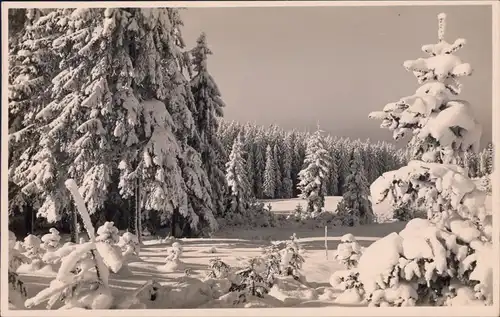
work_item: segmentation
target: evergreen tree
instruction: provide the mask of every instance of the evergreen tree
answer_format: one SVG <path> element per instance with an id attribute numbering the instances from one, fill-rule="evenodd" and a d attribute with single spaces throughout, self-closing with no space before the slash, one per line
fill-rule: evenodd
<path id="1" fill-rule="evenodd" d="M 299 173 L 300 182 L 298 186 L 301 192 L 299 197 L 308 201 L 307 212 L 312 213 L 317 213 L 321 212 L 324 205 L 324 185 L 329 167 L 329 161 L 328 152 L 326 151 L 321 133 L 322 131 L 318 129 L 308 140 L 306 151 L 306 156 L 304 162 L 305 167 Z"/>
<path id="2" fill-rule="evenodd" d="M 280 162 L 281 162 L 279 154 L 278 155 L 279 151 L 278 143 L 276 143 L 273 148 L 273 157 L 275 172 L 275 192 L 274 197 L 277 198 L 283 198 L 282 191 L 282 181 L 281 166 Z"/>
<path id="3" fill-rule="evenodd" d="M 246 172 L 246 163 L 244 159 L 243 144 L 241 134 L 239 134 L 235 140 L 229 157 L 229 160 L 226 164 L 226 178 L 230 191 L 230 198 L 227 210 L 226 219 L 237 219 L 243 216 L 245 216 L 249 208 L 252 196 Z"/>
<path id="4" fill-rule="evenodd" d="M 274 152 L 269 144 L 266 150 L 266 163 L 264 173 L 264 182 L 263 186 L 264 192 L 267 198 L 275 198 L 276 186 L 276 169 Z"/>
<path id="5" fill-rule="evenodd" d="M 260 198 L 264 198 L 264 173 L 266 165 L 266 150 L 264 138 L 264 131 L 262 126 L 257 132 L 255 139 L 255 153 L 254 186 L 255 186 L 253 192 L 255 193 L 255 197 Z"/>
<path id="6" fill-rule="evenodd" d="M 346 179 L 346 181 L 342 200 L 337 207 L 337 215 L 344 225 L 353 226 L 361 224 L 367 224 L 372 223 L 374 217 L 371 202 L 369 196 L 369 191 L 368 182 L 366 178 L 360 151 L 359 149 L 355 149 L 351 156 L 350 173 Z"/>
<path id="7" fill-rule="evenodd" d="M 292 177 L 294 191 L 293 195 L 294 197 L 300 193 L 300 189 L 298 185 L 300 181 L 299 173 L 302 169 L 304 164 L 305 152 L 305 141 L 306 135 L 302 133 L 297 133 L 294 144 L 293 155 L 293 164 L 292 168 L 293 172 Z"/>
<path id="8" fill-rule="evenodd" d="M 60 12 L 34 9 L 9 9 L 9 32 L 14 36 L 9 36 L 9 75 L 8 80 L 9 86 L 8 101 L 9 153 L 8 160 L 9 168 L 8 172 L 9 184 L 9 209 L 23 211 L 28 232 L 33 232 L 36 215 L 36 208 L 40 210 L 39 215 L 47 216 L 50 221 L 57 221 L 70 200 L 63 187 L 62 192 L 52 181 L 58 170 L 60 157 L 51 155 L 49 151 L 43 150 L 46 144 L 40 144 L 42 134 L 36 116 L 45 105 L 50 102 L 51 92 L 49 87 L 52 79 L 57 72 L 59 58 L 51 48 L 52 42 L 59 34 L 56 30 L 52 17 Z"/>
<path id="9" fill-rule="evenodd" d="M 194 70 L 196 74 L 192 79 L 190 83 L 191 89 L 196 107 L 196 111 L 195 120 L 201 143 L 201 154 L 203 167 L 210 182 L 212 193 L 212 204 L 216 211 L 222 211 L 225 201 L 225 193 L 227 185 L 224 174 L 220 168 L 220 164 L 218 160 L 226 155 L 225 150 L 217 134 L 220 119 L 223 115 L 223 109 L 225 105 L 221 98 L 221 94 L 212 76 L 208 73 L 207 64 L 207 57 L 213 52 L 208 48 L 204 32 L 198 39 L 196 47 L 190 51 L 193 59 Z"/>
<path id="10" fill-rule="evenodd" d="M 430 56 L 404 62 L 404 67 L 416 76 L 420 85 L 415 94 L 386 105 L 383 111 L 372 113 L 370 117 L 383 120 L 381 127 L 391 130 L 396 141 L 412 131 L 413 159 L 408 165 L 379 177 L 371 186 L 371 195 L 376 203 L 388 201 L 396 207 L 415 206 L 426 209 L 428 220 L 412 219 L 399 235 L 393 233 L 366 248 L 358 263 L 359 279 L 363 283 L 368 298 L 376 292 L 380 294 L 397 289 L 404 284 L 412 286 L 409 290 L 415 294 L 410 305 L 442 305 L 456 297 L 459 289 L 472 301 L 487 305 L 492 303 L 493 287 L 490 277 L 493 271 L 493 264 L 486 255 L 493 251 L 491 217 L 484 205 L 484 195 L 467 176 L 467 171 L 456 165 L 467 150 L 477 152 L 480 142 L 481 128 L 470 112 L 470 103 L 455 98 L 461 91 L 460 77 L 472 75 L 472 67 L 453 54 L 465 45 L 465 39 L 457 39 L 451 44 L 444 39 L 446 16 L 443 12 L 438 16 L 438 43 L 425 45 L 421 49 Z M 425 257 L 425 264 L 416 260 L 408 261 L 408 256 L 395 259 L 380 272 L 373 269 L 373 257 L 382 258 L 385 247 L 392 248 L 388 251 L 406 255 L 410 252 L 423 252 L 424 248 L 429 248 L 429 255 Z M 406 272 L 412 267 L 418 268 L 420 275 L 400 274 L 397 279 L 388 278 L 383 284 L 368 286 L 372 277 L 381 274 L 387 276 L 385 272 Z M 475 234 L 464 235 L 464 228 Z M 386 300 L 391 305 L 398 305 L 394 300 Z M 394 241 L 400 246 L 396 252 Z M 443 240 L 455 242 L 450 245 Z M 419 243 L 423 246 L 415 249 Z M 462 301 L 464 297 L 456 299 Z"/>
<path id="11" fill-rule="evenodd" d="M 491 142 L 489 143 L 488 144 L 486 150 L 487 155 L 486 170 L 489 175 L 490 175 L 493 173 L 494 169 L 494 156 L 493 143 Z"/>
<path id="12" fill-rule="evenodd" d="M 293 198 L 293 192 L 292 169 L 292 154 L 294 142 L 293 133 L 287 133 L 284 140 L 283 155 L 283 161 L 281 174 L 282 176 L 282 190 L 281 190 L 283 198 Z"/>

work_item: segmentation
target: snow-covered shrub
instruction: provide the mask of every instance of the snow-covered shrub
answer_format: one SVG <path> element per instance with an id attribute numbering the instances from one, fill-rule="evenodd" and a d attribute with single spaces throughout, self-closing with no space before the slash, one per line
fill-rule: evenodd
<path id="1" fill-rule="evenodd" d="M 106 222 L 97 229 L 97 234 L 95 246 L 102 256 L 104 262 L 112 272 L 117 273 L 123 267 L 124 261 L 122 254 L 121 248 L 117 245 L 120 241 L 119 230 L 115 227 L 113 222 Z"/>
<path id="2" fill-rule="evenodd" d="M 350 268 L 352 269 L 334 271 L 330 278 L 330 284 L 334 289 L 342 291 L 342 292 L 335 300 L 336 303 L 343 304 L 354 304 L 359 303 L 363 301 L 364 291 L 363 285 L 359 279 L 359 272 L 354 268 Z"/>
<path id="3" fill-rule="evenodd" d="M 70 179 L 65 184 L 75 200 L 75 204 L 81 217 L 90 241 L 83 244 L 75 244 L 71 252 L 62 258 L 60 267 L 55 278 L 46 289 L 44 289 L 32 298 L 26 300 L 25 305 L 28 309 L 47 301 L 47 309 L 51 308 L 58 302 L 62 301 L 64 304 L 61 309 L 79 308 L 90 309 L 108 309 L 112 306 L 114 298 L 108 284 L 109 271 L 104 263 L 101 255 L 96 246 L 95 239 L 95 231 L 91 221 L 83 199 L 75 182 Z"/>
<path id="4" fill-rule="evenodd" d="M 41 246 L 41 239 L 34 235 L 30 234 L 24 238 L 23 245 L 25 252 L 22 254 L 29 259 L 29 263 L 24 263 L 18 268 L 18 272 L 31 272 L 36 271 L 42 268 L 43 264 L 42 258 L 44 254 L 44 251 Z"/>
<path id="5" fill-rule="evenodd" d="M 301 204 L 299 202 L 294 209 L 292 213 L 290 213 L 287 217 L 287 219 L 294 219 L 295 221 L 299 221 L 302 219 L 306 219 L 306 214 L 305 216 L 304 210 Z"/>
<path id="6" fill-rule="evenodd" d="M 116 244 L 120 241 L 119 230 L 114 226 L 114 222 L 110 222 L 106 221 L 104 224 L 97 229 L 97 234 L 96 241 L 99 242 L 104 242 L 110 244 Z"/>
<path id="7" fill-rule="evenodd" d="M 231 270 L 231 267 L 220 259 L 221 258 L 217 257 L 209 260 L 209 273 L 206 275 L 210 278 L 226 278 L 228 277 Z"/>
<path id="8" fill-rule="evenodd" d="M 247 225 L 253 228 L 258 227 L 277 227 L 277 219 L 275 213 L 272 212 L 269 204 L 267 207 L 264 204 L 264 203 L 252 200 L 249 206 L 248 210 L 250 217 L 249 221 Z"/>
<path id="9" fill-rule="evenodd" d="M 140 246 L 138 237 L 132 233 L 127 231 L 120 238 L 120 242 L 119 240 L 118 246 L 120 246 L 122 250 L 122 255 L 125 257 L 132 255 L 134 256 L 138 256 L 140 251 Z"/>
<path id="10" fill-rule="evenodd" d="M 8 277 L 9 288 L 8 299 L 10 309 L 24 309 L 24 302 L 27 297 L 27 294 L 25 286 L 22 280 L 21 280 L 16 272 L 21 265 L 30 263 L 30 259 L 25 256 L 14 248 L 16 240 L 15 235 L 9 230 L 9 242 L 8 249 L 9 247 Z"/>
<path id="11" fill-rule="evenodd" d="M 342 237 L 334 256 L 335 259 L 347 269 L 343 270 L 340 270 L 333 273 L 330 278 L 331 287 L 344 292 L 336 298 L 336 302 L 345 304 L 350 303 L 358 303 L 362 301 L 364 293 L 363 285 L 359 280 L 359 273 L 356 268 L 359 259 L 362 253 L 363 249 L 352 234 L 347 234 Z"/>
<path id="12" fill-rule="evenodd" d="M 279 248 L 277 244 L 273 243 L 264 249 L 262 257 L 265 263 L 266 268 L 265 273 L 265 279 L 267 284 L 271 287 L 273 284 L 276 278 L 282 274 L 281 270 L 281 266 L 282 256 Z"/>
<path id="13" fill-rule="evenodd" d="M 41 247 L 41 239 L 36 236 L 32 234 L 30 234 L 24 238 L 23 244 L 25 251 L 26 249 L 25 255 L 30 258 L 40 258 L 41 254 L 43 253 L 43 249 Z"/>
<path id="14" fill-rule="evenodd" d="M 361 256 L 363 248 L 361 247 L 352 234 L 347 234 L 342 236 L 339 244 L 335 253 L 334 257 L 340 264 L 344 265 L 347 269 L 351 269 L 357 266 L 360 255 Z"/>
<path id="15" fill-rule="evenodd" d="M 263 264 L 263 259 L 259 257 L 254 257 L 249 259 L 242 269 L 236 272 L 237 277 L 240 279 L 239 283 L 234 283 L 231 287 L 230 292 L 237 292 L 241 294 L 249 295 L 259 297 L 264 297 L 264 295 L 268 293 L 269 289 L 268 285 L 264 276 L 264 271 L 262 270 Z"/>
<path id="16" fill-rule="evenodd" d="M 301 280 L 304 278 L 300 272 L 303 264 L 305 260 L 300 253 L 301 248 L 297 241 L 295 232 L 286 243 L 285 248 L 281 250 L 281 257 L 280 270 L 282 275 L 289 276 L 293 276 L 297 280 Z"/>
<path id="17" fill-rule="evenodd" d="M 238 284 L 232 271 L 231 267 L 219 258 L 210 259 L 208 267 L 209 269 L 207 276 L 204 282 L 211 287 L 212 295 L 216 298 L 228 293 L 232 287 L 236 287 Z"/>
<path id="18" fill-rule="evenodd" d="M 481 304 L 492 304 L 492 264 L 486 253 L 492 252 L 491 215 L 485 208 L 486 193 L 479 190 L 470 178 L 467 169 L 458 166 L 467 151 L 477 152 L 480 143 L 481 127 L 473 116 L 470 104 L 462 100 L 453 100 L 454 96 L 460 94 L 461 86 L 457 79 L 472 74 L 472 68 L 453 54 L 465 44 L 465 39 L 457 39 L 452 45 L 444 40 L 445 14 L 439 14 L 439 43 L 422 46 L 422 50 L 432 56 L 404 62 L 405 69 L 413 72 L 421 85 L 414 95 L 402 98 L 397 102 L 386 105 L 383 111 L 373 113 L 369 116 L 383 120 L 381 127 L 390 129 L 397 140 L 410 131 L 414 133 L 410 145 L 413 161 L 398 170 L 385 173 L 371 185 L 371 196 L 377 204 L 387 199 L 393 206 L 413 206 L 427 210 L 427 219 L 412 219 L 399 234 L 393 233 L 375 242 L 366 249 L 359 261 L 359 276 L 371 305 L 445 305 L 462 300 L 457 297 L 473 294 Z"/>
<path id="19" fill-rule="evenodd" d="M 171 247 L 168 251 L 168 255 L 165 259 L 165 265 L 159 267 L 159 270 L 165 272 L 169 272 L 180 271 L 184 270 L 185 266 L 185 265 L 180 259 L 181 256 L 183 251 L 182 245 L 178 242 L 174 242 Z"/>
<path id="20" fill-rule="evenodd" d="M 61 238 L 58 230 L 54 228 L 50 228 L 52 229 L 49 229 L 49 233 L 42 236 L 41 240 L 43 243 L 42 248 L 48 252 L 51 251 L 55 251 L 60 245 L 60 240 Z"/>

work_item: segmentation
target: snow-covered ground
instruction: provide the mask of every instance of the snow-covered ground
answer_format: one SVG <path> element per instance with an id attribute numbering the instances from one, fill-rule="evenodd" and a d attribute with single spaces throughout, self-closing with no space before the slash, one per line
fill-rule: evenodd
<path id="1" fill-rule="evenodd" d="M 392 232 L 399 232 L 405 227 L 405 221 L 352 227 L 339 227 L 329 228 L 327 241 L 328 247 L 328 255 L 325 249 L 325 240 L 323 228 L 298 228 L 294 226 L 277 228 L 239 229 L 226 229 L 215 234 L 212 238 L 180 239 L 183 249 L 181 260 L 185 265 L 176 272 L 170 273 L 162 272 L 160 267 L 165 265 L 164 259 L 167 255 L 167 249 L 173 244 L 156 239 L 147 239 L 141 248 L 140 257 L 142 261 L 138 261 L 129 263 L 130 272 L 126 274 L 110 274 L 110 285 L 118 294 L 122 292 L 126 295 L 147 281 L 153 279 L 163 285 L 169 285 L 173 287 L 182 280 L 186 269 L 190 269 L 190 277 L 203 278 L 208 270 L 208 264 L 210 259 L 218 257 L 231 266 L 238 266 L 241 260 L 250 257 L 261 255 L 264 247 L 270 244 L 270 241 L 287 240 L 295 232 L 304 251 L 302 255 L 305 260 L 302 273 L 306 278 L 306 287 L 312 295 L 299 300 L 285 301 L 284 306 L 305 306 L 314 307 L 335 306 L 334 300 L 338 292 L 332 291 L 329 281 L 333 272 L 344 268 L 334 260 L 334 253 L 343 235 L 351 232 L 356 238 L 360 245 L 365 247 Z M 29 297 L 33 296 L 49 285 L 55 274 L 50 272 L 20 273 L 27 287 Z M 189 304 L 178 299 L 174 300 L 149 302 L 148 308 L 193 308 L 200 307 L 201 302 L 193 302 Z M 273 210 L 278 213 L 286 213 L 292 211 L 299 202 L 305 203 L 297 199 L 271 201 Z M 334 210 L 334 206 L 340 201 L 340 197 L 326 197 L 326 210 Z M 45 309 L 44 305 L 32 307 L 34 309 Z M 296 297 L 304 297 L 302 293 Z M 377 205 L 373 208 L 383 208 Z"/>

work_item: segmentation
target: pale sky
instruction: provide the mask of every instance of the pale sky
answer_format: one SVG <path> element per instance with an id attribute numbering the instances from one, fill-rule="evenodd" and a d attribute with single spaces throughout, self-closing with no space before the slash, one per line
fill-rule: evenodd
<path id="1" fill-rule="evenodd" d="M 444 11 L 447 15 L 447 28 L 445 38 L 451 43 L 458 37 L 466 38 L 467 44 L 457 54 L 463 61 L 471 64 L 474 69 L 473 76 L 462 79 L 463 89 L 460 98 L 469 101 L 474 107 L 477 119 L 483 126 L 482 144 L 491 141 L 492 125 L 492 14 L 490 6 L 389 6 L 385 7 L 302 7 L 260 8 L 191 8 L 180 11 L 184 24 L 183 35 L 188 47 L 193 47 L 199 34 L 205 31 L 209 46 L 214 53 L 208 60 L 209 71 L 215 79 L 226 103 L 225 119 L 245 122 L 249 121 L 264 125 L 275 123 L 286 129 L 314 129 L 319 121 L 323 130 L 333 135 L 355 138 L 392 141 L 391 132 L 379 127 L 381 121 L 368 119 L 368 112 L 381 109 L 385 104 L 414 93 L 418 86 L 416 78 L 402 67 L 403 61 L 427 56 L 420 49 L 422 45 L 437 43 L 437 14 Z"/>

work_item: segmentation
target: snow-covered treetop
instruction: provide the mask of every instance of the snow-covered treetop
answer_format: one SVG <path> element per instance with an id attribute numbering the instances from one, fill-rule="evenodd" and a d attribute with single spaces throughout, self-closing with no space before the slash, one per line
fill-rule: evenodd
<path id="1" fill-rule="evenodd" d="M 458 81 L 458 78 L 472 75 L 472 69 L 470 64 L 462 62 L 460 58 L 452 54 L 464 46 L 466 39 L 457 39 L 452 45 L 444 40 L 446 15 L 442 13 L 438 17 L 439 22 L 438 43 L 423 45 L 422 50 L 430 55 L 430 57 L 404 61 L 404 66 L 407 70 L 413 72 L 421 86 L 416 90 L 415 94 L 404 97 L 395 102 L 388 103 L 382 111 L 372 112 L 368 117 L 382 120 L 381 127 L 393 131 L 393 138 L 397 140 L 405 136 L 408 132 L 412 132 L 413 136 L 411 143 L 414 148 L 413 158 L 420 159 L 430 162 L 456 163 L 457 154 L 469 150 L 478 151 L 482 129 L 479 123 L 475 120 L 471 105 L 465 101 L 452 99 L 461 92 L 461 85 Z"/>

